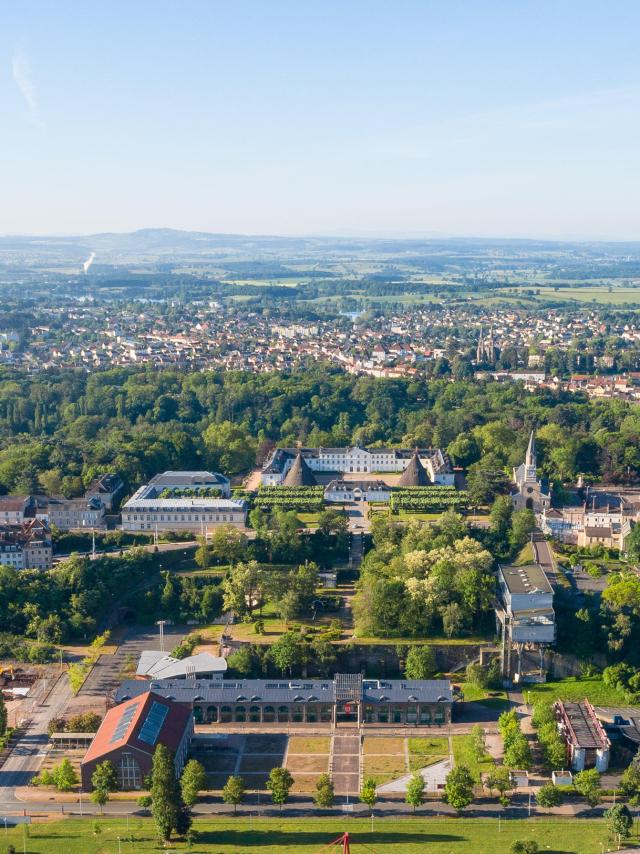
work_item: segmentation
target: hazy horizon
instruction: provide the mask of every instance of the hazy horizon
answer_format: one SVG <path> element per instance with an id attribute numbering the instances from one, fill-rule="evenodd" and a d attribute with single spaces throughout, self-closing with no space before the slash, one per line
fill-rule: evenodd
<path id="1" fill-rule="evenodd" d="M 118 1 L 79 8 L 68 0 L 53 5 L 29 0 L 5 6 L 0 42 L 0 105 L 4 118 L 0 234 L 75 235 L 159 228 L 249 235 L 501 239 L 626 242 L 640 236 L 638 141 L 640 133 L 640 75 L 634 38 L 640 24 L 640 6 L 630 0 L 616 0 L 605 8 L 595 0 L 515 3 L 493 0 L 478 5 L 416 0 L 299 4 L 290 0 L 221 2 L 194 0 L 178 5 Z"/>

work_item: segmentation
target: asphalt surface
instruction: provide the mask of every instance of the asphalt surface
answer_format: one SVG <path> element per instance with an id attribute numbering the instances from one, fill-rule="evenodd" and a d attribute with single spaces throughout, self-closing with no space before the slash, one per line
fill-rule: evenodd
<path id="1" fill-rule="evenodd" d="M 160 649 L 159 636 L 159 630 L 142 629 L 132 626 L 126 630 L 124 637 L 115 653 L 111 655 L 101 655 L 78 694 L 82 696 L 94 696 L 103 697 L 114 691 L 120 682 L 119 675 L 129 658 L 137 662 L 143 650 Z M 168 653 L 181 642 L 188 630 L 183 628 L 165 626 L 164 639 L 164 648 Z"/>
<path id="2" fill-rule="evenodd" d="M 19 803 L 15 796 L 15 788 L 27 784 L 31 778 L 38 770 L 45 755 L 45 750 L 49 742 L 48 724 L 52 717 L 61 716 L 73 696 L 66 673 L 62 673 L 53 685 L 40 683 L 36 688 L 34 699 L 29 715 L 31 722 L 23 735 L 0 770 L 0 805 L 11 804 L 14 808 Z"/>

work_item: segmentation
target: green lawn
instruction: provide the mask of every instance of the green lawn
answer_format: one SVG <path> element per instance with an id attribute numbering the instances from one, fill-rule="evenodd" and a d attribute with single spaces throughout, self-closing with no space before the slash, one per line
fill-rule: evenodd
<path id="1" fill-rule="evenodd" d="M 316 527 L 319 522 L 321 514 L 320 512 L 312 512 L 308 513 L 302 512 L 297 512 L 296 515 L 299 522 L 301 526 L 308 527 Z"/>
<path id="2" fill-rule="evenodd" d="M 465 765 L 470 771 L 476 782 L 480 782 L 480 776 L 481 772 L 489 772 L 495 763 L 492 758 L 488 756 L 480 762 L 477 762 L 471 750 L 472 738 L 470 735 L 458 735 L 452 737 L 454 761 L 454 765 Z"/>
<path id="3" fill-rule="evenodd" d="M 492 690 L 486 690 L 470 683 L 461 683 L 461 688 L 465 702 L 478 702 L 490 708 L 506 708 L 509 703 L 506 692 L 502 689 Z"/>
<path id="4" fill-rule="evenodd" d="M 535 562 L 532 544 L 530 542 L 525 544 L 514 562 L 514 566 L 524 566 Z"/>
<path id="5" fill-rule="evenodd" d="M 611 706 L 628 705 L 623 692 L 605 685 L 601 678 L 583 678 L 571 677 L 566 679 L 527 686 L 522 689 L 526 701 L 530 693 L 532 703 L 537 698 L 547 699 L 551 701 L 558 699 L 565 699 L 571 701 L 580 701 L 586 698 L 594 705 Z"/>
<path id="6" fill-rule="evenodd" d="M 373 831 L 370 819 L 355 819 L 337 812 L 329 819 L 255 819 L 250 821 L 243 817 L 223 819 L 197 819 L 194 824 L 198 839 L 189 850 L 184 842 L 173 842 L 170 850 L 189 851 L 197 854 L 315 854 L 346 830 L 351 834 L 351 851 L 356 854 L 374 851 L 380 854 L 479 854 L 490 850 L 494 854 L 507 854 L 515 839 L 536 839 L 542 851 L 548 850 L 557 854 L 598 854 L 609 847 L 605 823 L 600 820 L 503 820 L 499 826 L 496 820 L 394 818 L 374 820 Z M 94 836 L 93 821 L 67 820 L 31 825 L 26 843 L 27 854 L 118 854 L 118 835 L 122 854 L 154 854 L 160 849 L 151 819 L 131 819 L 129 830 L 124 819 L 100 819 L 97 824 L 102 832 Z M 5 850 L 10 843 L 23 852 L 23 828 L 10 828 L 2 842 Z"/>

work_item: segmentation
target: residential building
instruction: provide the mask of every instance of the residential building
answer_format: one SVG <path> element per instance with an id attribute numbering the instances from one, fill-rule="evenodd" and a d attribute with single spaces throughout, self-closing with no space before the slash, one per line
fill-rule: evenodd
<path id="1" fill-rule="evenodd" d="M 29 569 L 49 570 L 52 566 L 52 544 L 50 532 L 46 523 L 37 519 L 31 519 L 18 525 L 10 524 L 0 524 L 0 565 L 5 565 L 20 570 Z"/>
<path id="2" fill-rule="evenodd" d="M 347 448 L 276 448 L 262 470 L 262 484 L 267 485 L 277 485 L 285 482 L 287 474 L 297 458 L 301 457 L 312 472 L 345 473 L 397 473 L 404 472 L 416 454 L 421 465 L 426 471 L 430 482 L 442 485 L 454 485 L 454 474 L 449 458 L 439 449 L 421 449 L 367 448 L 359 446 Z"/>
<path id="3" fill-rule="evenodd" d="M 149 690 L 144 690 L 131 699 L 109 709 L 81 763 L 81 776 L 82 786 L 85 791 L 92 791 L 91 777 L 99 763 L 109 760 L 115 767 L 119 789 L 134 790 L 143 788 L 144 778 L 151 773 L 153 754 L 157 745 L 162 744 L 170 750 L 174 757 L 175 775 L 179 776 L 185 764 L 193 732 L 193 715 L 188 706 Z"/>
<path id="4" fill-rule="evenodd" d="M 586 699 L 576 703 L 558 700 L 554 705 L 554 709 L 560 733 L 567 747 L 568 763 L 573 771 L 577 772 L 590 768 L 594 768 L 601 773 L 607 772 L 609 764 L 611 743 L 590 702 Z"/>
<path id="5" fill-rule="evenodd" d="M 451 683 L 447 680 L 366 680 L 359 674 L 336 674 L 333 679 L 268 680 L 256 679 L 228 681 L 178 680 L 159 680 L 152 683 L 135 680 L 126 681 L 117 689 L 116 700 L 129 702 L 149 690 L 164 697 L 170 697 L 192 709 L 197 724 L 247 723 L 264 725 L 273 724 L 325 724 L 329 726 L 338 724 L 408 726 L 441 726 L 450 722 L 453 702 Z"/>
<path id="6" fill-rule="evenodd" d="M 106 509 L 100 498 L 95 496 L 90 498 L 50 498 L 46 500 L 46 508 L 39 509 L 38 513 L 41 518 L 45 513 L 50 524 L 63 531 L 79 529 L 101 529 L 106 526 L 105 515 Z"/>
<path id="7" fill-rule="evenodd" d="M 17 525 L 22 524 L 32 513 L 34 504 L 32 496 L 0 496 L 0 524 Z"/>
<path id="8" fill-rule="evenodd" d="M 104 506 L 109 513 L 114 510 L 118 500 L 124 491 L 124 484 L 121 478 L 117 475 L 110 473 L 102 475 L 92 482 L 85 492 L 85 498 L 89 500 L 94 499 L 98 499 Z"/>

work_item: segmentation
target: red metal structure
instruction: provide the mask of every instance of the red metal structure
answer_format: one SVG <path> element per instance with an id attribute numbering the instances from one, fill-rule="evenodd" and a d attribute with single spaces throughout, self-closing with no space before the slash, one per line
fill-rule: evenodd
<path id="1" fill-rule="evenodd" d="M 351 838 L 349 833 L 347 832 L 341 835 L 322 848 L 318 853 L 319 854 L 330 849 L 335 849 L 339 848 L 343 854 L 351 854 L 350 842 Z M 358 843 L 367 851 L 371 852 L 371 854 L 376 854 L 375 850 L 367 846 L 362 843 Z"/>

